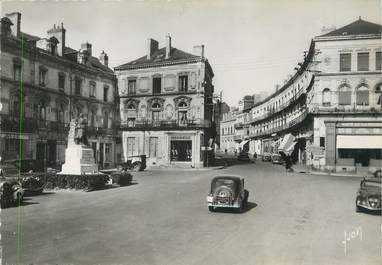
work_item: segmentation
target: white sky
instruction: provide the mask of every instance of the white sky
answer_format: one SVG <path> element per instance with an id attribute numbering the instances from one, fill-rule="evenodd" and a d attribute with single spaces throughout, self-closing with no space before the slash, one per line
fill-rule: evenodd
<path id="1" fill-rule="evenodd" d="M 159 41 L 160 48 L 164 46 L 165 35 L 169 33 L 172 37 L 172 46 L 191 53 L 194 45 L 205 44 L 205 53 L 215 73 L 214 83 L 216 93 L 223 91 L 223 100 L 234 106 L 244 95 L 264 91 L 273 91 L 276 84 L 281 84 L 288 74 L 293 74 L 293 69 L 302 58 L 303 51 L 308 49 L 312 37 L 320 35 L 322 26 L 335 26 L 339 28 L 352 22 L 360 16 L 365 20 L 381 24 L 381 2 L 377 0 L 262 0 L 255 1 L 239 0 L 182 0 L 130 1 L 100 0 L 88 1 L 74 0 L 31 0 L 15 1 L 3 0 L 1 14 L 18 11 L 22 13 L 21 28 L 24 32 L 42 37 L 46 37 L 46 31 L 54 25 L 63 22 L 66 29 L 66 45 L 78 50 L 81 43 L 88 41 L 93 44 L 93 55 L 98 56 L 103 49 L 109 56 L 109 65 L 113 67 L 145 55 L 147 38 L 153 38 Z"/>

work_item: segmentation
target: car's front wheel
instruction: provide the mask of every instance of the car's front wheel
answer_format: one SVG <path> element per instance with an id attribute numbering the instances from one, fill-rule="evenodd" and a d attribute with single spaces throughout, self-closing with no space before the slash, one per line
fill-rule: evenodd
<path id="1" fill-rule="evenodd" d="M 358 206 L 356 206 L 356 211 L 357 213 L 362 212 L 362 207 Z"/>
<path id="2" fill-rule="evenodd" d="M 208 208 L 210 212 L 214 212 L 215 211 L 213 206 L 208 206 Z"/>

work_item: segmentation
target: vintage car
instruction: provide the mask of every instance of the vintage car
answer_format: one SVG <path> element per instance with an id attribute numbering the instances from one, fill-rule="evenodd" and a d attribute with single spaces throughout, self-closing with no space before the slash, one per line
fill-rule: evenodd
<path id="1" fill-rule="evenodd" d="M 381 178 L 365 178 L 361 181 L 360 185 L 360 189 L 359 187 L 356 198 L 356 212 L 359 212 L 365 209 L 375 211 L 380 211 L 382 210 L 381 199 L 381 193 L 382 189 Z"/>
<path id="2" fill-rule="evenodd" d="M 209 211 L 213 211 L 217 208 L 221 207 L 228 208 L 233 208 L 239 212 L 241 212 L 247 207 L 248 201 L 249 192 L 244 189 L 244 179 L 239 176 L 234 176 L 229 175 L 225 176 L 218 176 L 212 179 L 210 192 L 206 198 Z"/>
<path id="3" fill-rule="evenodd" d="M 240 152 L 237 158 L 239 161 L 248 161 L 246 162 L 250 161 L 250 160 L 249 156 L 247 152 Z"/>
<path id="4" fill-rule="evenodd" d="M 279 154 L 272 154 L 271 159 L 272 163 L 275 164 L 283 164 L 284 161 L 283 160 L 282 156 Z"/>
<path id="5" fill-rule="evenodd" d="M 1 208 L 7 208 L 5 207 L 15 206 L 23 201 L 24 191 L 20 183 L 17 178 L 18 172 L 17 168 L 10 166 L 2 164 L 0 167 L 0 200 Z"/>
<path id="6" fill-rule="evenodd" d="M 271 160 L 271 155 L 268 153 L 264 153 L 262 156 L 262 161 L 266 162 L 270 162 Z"/>
<path id="7" fill-rule="evenodd" d="M 32 172 L 26 173 L 21 173 L 21 171 L 19 175 L 19 170 L 15 165 L 14 163 L 8 163 L 8 162 L 0 165 L 0 169 L 3 170 L 4 177 L 8 178 L 17 179 L 20 183 L 23 189 L 25 195 L 41 194 L 43 192 L 44 184 L 42 179 L 44 174 L 42 173 L 35 173 L 31 171 Z"/>

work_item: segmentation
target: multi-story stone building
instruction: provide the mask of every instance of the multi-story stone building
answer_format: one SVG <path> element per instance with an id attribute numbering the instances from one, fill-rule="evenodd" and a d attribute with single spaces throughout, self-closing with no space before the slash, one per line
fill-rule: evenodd
<path id="1" fill-rule="evenodd" d="M 239 109 L 231 107 L 229 111 L 228 112 L 223 114 L 222 120 L 220 122 L 220 149 L 223 151 L 227 150 L 227 152 L 233 152 L 236 150 L 237 146 L 235 139 L 236 133 L 235 127 L 236 121 L 236 115 Z"/>
<path id="2" fill-rule="evenodd" d="M 359 19 L 346 26 L 314 38 L 315 48 L 321 52 L 316 56 L 316 60 L 322 62 L 317 65 L 316 70 L 321 71 L 315 75 L 314 88 L 308 105 L 309 111 L 314 118 L 313 129 L 314 133 L 313 144 L 312 164 L 316 167 L 339 171 L 346 170 L 362 170 L 368 168 L 382 167 L 382 121 L 381 96 L 382 78 L 381 65 L 382 43 L 381 36 L 382 26 Z"/>
<path id="3" fill-rule="evenodd" d="M 278 152 L 286 135 L 293 135 L 295 139 L 294 145 L 290 146 L 293 159 L 317 168 L 340 171 L 374 170 L 382 165 L 382 144 L 381 87 L 382 83 L 381 74 L 381 26 L 359 19 L 349 25 L 314 38 L 311 43 L 309 50 L 305 55 L 304 60 L 293 76 L 273 94 L 253 107 L 250 112 L 250 137 L 260 148 L 260 153 L 267 152 Z"/>
<path id="4" fill-rule="evenodd" d="M 118 80 L 119 88 L 123 149 L 125 159 L 131 156 L 146 154 L 148 166 L 159 165 L 172 165 L 200 167 L 207 163 L 208 158 L 204 155 L 208 152 L 208 146 L 213 146 L 213 142 L 215 127 L 212 122 L 213 108 L 212 98 L 214 89 L 212 82 L 214 74 L 210 65 L 204 54 L 204 46 L 194 46 L 194 54 L 187 53 L 172 46 L 170 36 L 166 36 L 166 46 L 159 50 L 157 41 L 149 39 L 147 45 L 147 54 L 140 58 L 115 68 Z"/>
<path id="5" fill-rule="evenodd" d="M 0 154 L 4 160 L 10 159 L 35 160 L 40 168 L 61 165 L 65 160 L 65 152 L 69 121 L 80 113 L 86 114 L 88 118 L 89 141 L 95 152 L 96 160 L 103 167 L 114 163 L 120 152 L 118 148 L 120 137 L 115 129 L 118 124 L 119 114 L 115 99 L 116 87 L 116 78 L 113 72 L 108 66 L 108 56 L 103 51 L 98 60 L 92 53 L 92 44 L 84 43 L 78 51 L 66 46 L 66 29 L 62 25 L 55 25 L 47 31 L 47 37 L 43 38 L 30 35 L 21 31 L 21 13 L 10 13 L 1 19 L 1 54 L 0 129 Z"/>

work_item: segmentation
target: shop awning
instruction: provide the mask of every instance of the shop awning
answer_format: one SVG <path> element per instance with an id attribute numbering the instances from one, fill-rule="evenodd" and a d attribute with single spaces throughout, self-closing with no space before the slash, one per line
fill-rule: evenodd
<path id="1" fill-rule="evenodd" d="M 294 142 L 295 138 L 292 134 L 288 134 L 284 136 L 279 146 L 278 150 L 279 152 L 281 151 L 285 153 L 288 152 L 285 150 L 289 150 L 291 147 L 292 145 L 292 151 L 295 144 Z"/>
<path id="2" fill-rule="evenodd" d="M 348 149 L 382 149 L 382 135 L 337 135 L 337 148 Z"/>
<path id="3" fill-rule="evenodd" d="M 246 140 L 242 141 L 239 145 L 239 147 L 243 149 L 244 145 L 249 142 L 249 140 Z"/>

